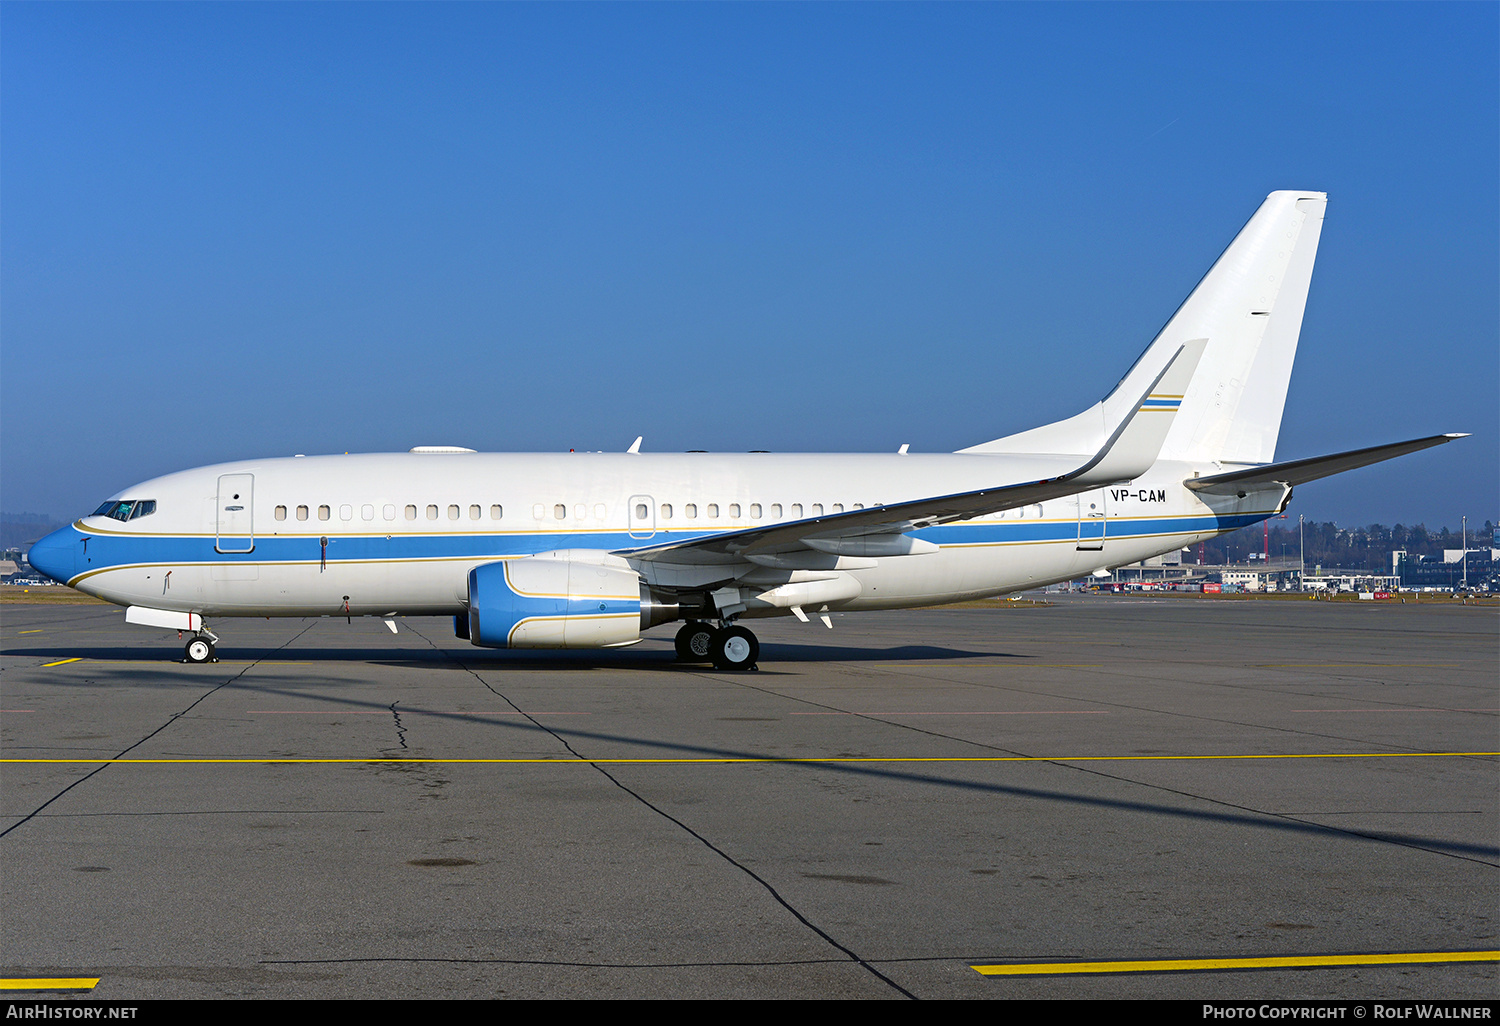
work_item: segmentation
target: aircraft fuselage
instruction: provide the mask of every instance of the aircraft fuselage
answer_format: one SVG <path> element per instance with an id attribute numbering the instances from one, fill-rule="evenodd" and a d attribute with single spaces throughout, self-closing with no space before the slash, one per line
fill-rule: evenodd
<path id="1" fill-rule="evenodd" d="M 431 615 L 464 613 L 469 570 L 482 564 L 556 550 L 626 551 L 648 546 L 1063 473 L 1077 457 L 922 454 L 419 454 L 408 453 L 284 458 L 229 463 L 167 475 L 125 490 L 118 500 L 153 501 L 153 512 L 123 522 L 104 515 L 87 516 L 46 541 L 57 575 L 78 589 L 116 603 L 216 616 Z M 1199 496 L 1181 483 L 1203 467 L 1161 461 L 1145 477 L 989 516 L 914 530 L 909 533 L 937 550 L 874 558 L 826 557 L 821 565 L 856 579 L 859 594 L 829 605 L 852 610 L 927 605 L 1013 592 L 1078 577 L 1180 548 L 1271 516 L 1284 502 L 1281 488 L 1238 497 Z M 667 588 L 697 588 L 729 575 L 724 569 L 644 562 L 635 566 L 647 583 Z M 790 579 L 774 565 L 758 570 L 766 588 Z M 743 615 L 781 615 L 787 608 L 752 604 Z"/>

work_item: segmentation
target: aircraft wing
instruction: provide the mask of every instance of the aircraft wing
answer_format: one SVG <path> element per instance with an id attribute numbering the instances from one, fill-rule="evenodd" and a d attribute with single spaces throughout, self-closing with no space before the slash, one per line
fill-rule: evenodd
<path id="1" fill-rule="evenodd" d="M 737 563 L 753 556 L 808 549 L 837 552 L 839 541 L 873 535 L 899 535 L 924 527 L 986 515 L 1133 479 L 1148 470 L 1156 459 L 1181 400 L 1204 349 L 1205 340 L 1195 340 L 1180 347 L 1133 407 L 1127 412 L 1098 453 L 1078 467 L 1057 477 L 937 496 L 651 546 L 615 551 L 636 560 L 699 564 Z"/>
<path id="2" fill-rule="evenodd" d="M 1189 479 L 1183 482 L 1190 490 L 1212 494 L 1241 494 L 1264 485 L 1280 485 L 1293 486 L 1442 444 L 1468 435 L 1461 433 L 1449 433 L 1329 455 L 1266 465 L 1205 477 Z"/>

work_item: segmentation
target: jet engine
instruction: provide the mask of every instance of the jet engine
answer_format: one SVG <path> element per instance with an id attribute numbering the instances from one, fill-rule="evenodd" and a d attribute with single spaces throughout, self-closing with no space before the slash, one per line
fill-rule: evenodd
<path id="1" fill-rule="evenodd" d="M 485 564 L 471 569 L 468 579 L 468 639 L 477 646 L 503 648 L 599 648 L 634 644 L 643 629 L 678 618 L 676 599 L 653 591 L 624 559 L 597 550 L 562 550 Z"/>

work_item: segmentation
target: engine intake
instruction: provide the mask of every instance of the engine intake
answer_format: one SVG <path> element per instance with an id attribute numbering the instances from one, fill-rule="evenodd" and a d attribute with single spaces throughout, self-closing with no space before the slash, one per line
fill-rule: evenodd
<path id="1" fill-rule="evenodd" d="M 653 594 L 627 562 L 618 557 L 595 550 L 564 550 L 481 565 L 470 571 L 468 582 L 468 639 L 477 646 L 503 648 L 598 648 L 632 644 L 639 640 L 641 630 L 676 617 L 677 608 L 674 601 Z"/>

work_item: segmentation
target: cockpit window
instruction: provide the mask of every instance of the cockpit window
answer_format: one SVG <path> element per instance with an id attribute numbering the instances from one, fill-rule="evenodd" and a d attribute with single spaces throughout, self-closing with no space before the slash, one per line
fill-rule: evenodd
<path id="1" fill-rule="evenodd" d="M 119 521 L 124 522 L 153 514 L 156 510 L 156 500 L 119 500 L 105 503 L 94 512 L 93 516 L 106 516 Z"/>

